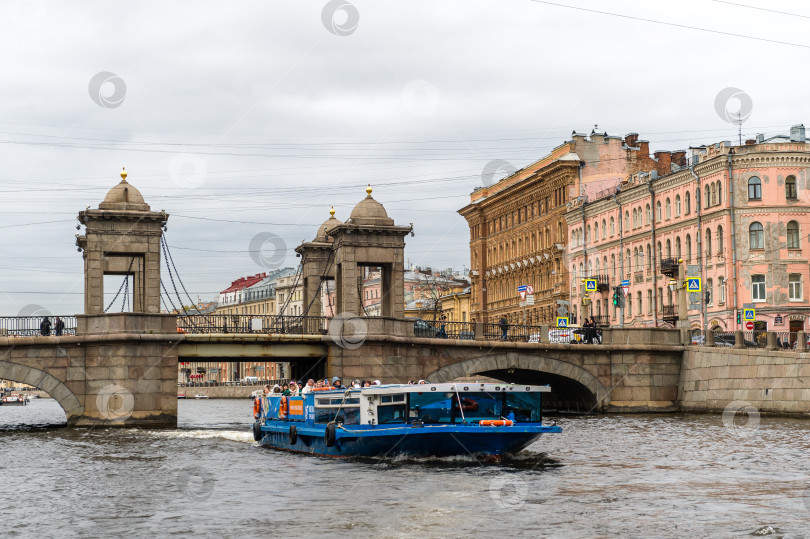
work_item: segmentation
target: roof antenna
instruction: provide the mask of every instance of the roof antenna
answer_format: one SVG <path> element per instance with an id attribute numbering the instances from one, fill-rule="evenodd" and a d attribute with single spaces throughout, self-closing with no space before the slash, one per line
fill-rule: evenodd
<path id="1" fill-rule="evenodd" d="M 742 136 L 741 132 L 743 121 L 741 118 L 741 111 L 738 111 L 738 125 L 739 145 L 742 146 Z"/>

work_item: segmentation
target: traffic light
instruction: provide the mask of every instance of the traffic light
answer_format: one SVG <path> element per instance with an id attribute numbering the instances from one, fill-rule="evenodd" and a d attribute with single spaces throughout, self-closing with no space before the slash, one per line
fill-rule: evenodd
<path id="1" fill-rule="evenodd" d="M 736 323 L 739 324 L 741 323 L 741 315 L 740 311 L 737 311 L 736 319 Z"/>
<path id="2" fill-rule="evenodd" d="M 618 289 L 614 289 L 614 293 L 612 298 L 612 302 L 614 306 L 619 306 L 619 296 Z"/>

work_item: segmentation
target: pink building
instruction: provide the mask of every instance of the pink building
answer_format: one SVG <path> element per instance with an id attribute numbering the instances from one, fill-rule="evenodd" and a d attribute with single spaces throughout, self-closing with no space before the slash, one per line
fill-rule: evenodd
<path id="1" fill-rule="evenodd" d="M 688 309 L 689 327 L 725 330 L 746 329 L 738 321 L 742 308 L 756 308 L 756 328 L 777 331 L 807 330 L 805 320 L 810 314 L 810 305 L 803 285 L 810 277 L 808 234 L 810 230 L 810 146 L 806 141 L 803 125 L 792 126 L 790 135 L 765 138 L 760 135 L 740 146 L 726 142 L 691 148 L 691 157 L 688 162 L 684 152 L 656 152 L 657 170 L 635 174 L 613 188 L 613 193 L 593 201 L 583 196 L 572 202 L 566 214 L 569 237 L 567 263 L 571 271 L 571 299 L 578 315 L 596 315 L 604 325 L 651 326 L 673 326 L 678 319 L 677 293 L 670 290 L 670 279 L 678 277 L 679 260 L 699 271 L 703 291 L 695 309 Z M 630 284 L 623 311 L 612 304 L 613 289 L 625 280 Z M 585 301 L 584 277 L 596 277 L 600 289 Z"/>

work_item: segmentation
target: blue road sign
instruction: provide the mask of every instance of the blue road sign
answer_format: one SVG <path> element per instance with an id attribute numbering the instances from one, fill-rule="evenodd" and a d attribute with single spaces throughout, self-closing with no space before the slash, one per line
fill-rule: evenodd
<path id="1" fill-rule="evenodd" d="M 586 279 L 585 282 L 585 290 L 589 292 L 598 290 L 597 289 L 597 283 L 596 279 Z"/>
<path id="2" fill-rule="evenodd" d="M 560 328 L 566 328 L 568 327 L 569 319 L 566 317 L 557 317 L 557 327 Z"/>
<path id="3" fill-rule="evenodd" d="M 518 286 L 518 292 L 522 292 L 527 291 L 527 285 L 520 285 L 522 286 Z"/>
<path id="4" fill-rule="evenodd" d="M 630 283 L 630 281 L 628 280 L 622 280 L 621 282 L 621 286 L 625 287 L 629 287 Z"/>
<path id="5" fill-rule="evenodd" d="M 698 277 L 691 277 L 687 279 L 687 292 L 701 292 L 701 279 Z"/>
<path id="6" fill-rule="evenodd" d="M 756 320 L 755 313 L 755 309 L 744 309 L 743 313 L 744 317 L 744 321 L 754 321 Z"/>

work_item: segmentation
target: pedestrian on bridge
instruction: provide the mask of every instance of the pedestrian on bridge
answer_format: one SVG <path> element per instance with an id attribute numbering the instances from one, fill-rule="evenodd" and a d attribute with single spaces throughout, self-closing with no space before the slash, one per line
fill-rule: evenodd
<path id="1" fill-rule="evenodd" d="M 51 323 L 48 317 L 44 317 L 40 325 L 40 332 L 42 336 L 49 336 L 51 332 Z"/>
<path id="2" fill-rule="evenodd" d="M 505 315 L 502 315 L 498 323 L 501 330 L 501 336 L 500 341 L 508 341 L 508 330 L 509 326 L 508 321 Z"/>
<path id="3" fill-rule="evenodd" d="M 65 325 L 63 321 L 62 321 L 60 317 L 56 317 L 55 326 L 55 335 L 58 336 L 62 336 L 64 329 Z"/>

